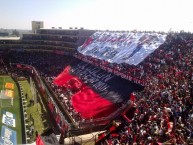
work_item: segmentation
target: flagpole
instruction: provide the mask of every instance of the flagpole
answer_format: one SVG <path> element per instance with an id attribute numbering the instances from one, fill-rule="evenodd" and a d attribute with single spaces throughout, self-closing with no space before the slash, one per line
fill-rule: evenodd
<path id="1" fill-rule="evenodd" d="M 168 32 L 169 34 L 172 29 L 171 27 Z"/>

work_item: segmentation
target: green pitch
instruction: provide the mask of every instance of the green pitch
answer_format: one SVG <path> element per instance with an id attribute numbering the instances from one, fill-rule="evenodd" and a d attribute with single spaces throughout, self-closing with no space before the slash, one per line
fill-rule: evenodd
<path id="1" fill-rule="evenodd" d="M 2 114 L 3 110 L 9 111 L 10 112 L 16 115 L 16 127 L 12 127 L 8 126 L 10 128 L 16 131 L 17 133 L 17 142 L 18 144 L 22 144 L 22 133 L 21 118 L 20 101 L 20 97 L 18 91 L 18 89 L 15 83 L 12 79 L 11 77 L 7 76 L 0 76 L 0 89 L 1 91 L 4 87 L 6 82 L 14 83 L 14 93 L 13 106 L 11 107 L 6 107 L 0 108 L 1 112 L 0 117 L 0 129 L 3 124 L 2 123 Z M 4 81 L 5 79 L 5 83 Z"/>
<path id="2" fill-rule="evenodd" d="M 31 91 L 29 82 L 27 81 L 20 81 L 21 84 L 23 88 L 24 95 L 27 94 L 28 94 L 27 101 L 28 103 L 28 107 L 26 111 L 29 116 L 31 115 L 34 121 L 33 125 L 34 127 L 34 132 L 37 131 L 38 131 L 39 134 L 43 133 L 43 131 L 44 131 L 50 127 L 50 124 L 48 114 L 46 109 L 40 97 L 37 102 L 36 104 L 32 105 L 33 106 L 29 105 L 31 103 L 29 103 L 31 99 L 33 99 Z M 30 141 L 33 142 L 35 139 L 35 134 L 34 134 Z"/>

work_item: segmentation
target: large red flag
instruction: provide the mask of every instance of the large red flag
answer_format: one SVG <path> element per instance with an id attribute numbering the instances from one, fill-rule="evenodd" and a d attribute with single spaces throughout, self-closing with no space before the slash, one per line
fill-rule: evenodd
<path id="1" fill-rule="evenodd" d="M 98 94 L 93 91 L 90 87 L 86 86 L 82 90 L 72 96 L 72 102 L 73 106 L 77 112 L 79 112 L 83 118 L 87 119 L 90 118 L 97 118 L 106 117 L 116 110 L 117 108 L 115 104 L 114 104 L 110 101 L 104 98 Z"/>
<path id="2" fill-rule="evenodd" d="M 70 66 L 67 66 L 61 74 L 57 76 L 54 82 L 56 85 L 61 86 L 65 85 L 72 90 L 77 91 L 72 97 L 72 104 L 75 110 L 81 114 L 81 118 L 82 117 L 86 119 L 91 118 L 95 118 L 106 117 L 111 114 L 111 113 L 117 109 L 116 105 L 112 102 L 107 99 L 106 99 L 99 94 L 94 91 L 88 86 L 80 79 L 76 76 L 71 75 L 70 72 Z"/>
<path id="3" fill-rule="evenodd" d="M 62 86 L 66 83 L 71 79 L 75 76 L 72 76 L 70 73 L 70 71 L 71 67 L 69 66 L 67 66 L 62 73 L 59 74 L 54 80 L 54 84 L 59 85 L 57 86 Z"/>

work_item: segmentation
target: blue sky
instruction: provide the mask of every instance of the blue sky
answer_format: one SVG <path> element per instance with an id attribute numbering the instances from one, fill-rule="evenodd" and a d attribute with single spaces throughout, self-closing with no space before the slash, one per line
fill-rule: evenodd
<path id="1" fill-rule="evenodd" d="M 68 28 L 71 27 L 82 27 L 90 29 L 115 30 L 131 30 L 135 29 L 140 30 L 145 30 L 168 31 L 170 28 L 175 31 L 184 30 L 193 32 L 193 0 L 0 0 L 0 28 L 15 29 L 31 29 L 31 21 L 36 20 L 44 21 L 45 28 L 58 27 Z"/>

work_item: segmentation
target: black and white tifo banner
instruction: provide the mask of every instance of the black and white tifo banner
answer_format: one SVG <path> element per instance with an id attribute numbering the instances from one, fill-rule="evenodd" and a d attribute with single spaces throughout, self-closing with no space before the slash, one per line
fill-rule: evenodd
<path id="1" fill-rule="evenodd" d="M 131 32 L 96 32 L 86 40 L 84 44 L 78 48 L 79 53 L 96 58 L 103 60 L 105 60 L 111 63 L 118 63 L 116 64 L 126 63 L 132 65 L 137 65 L 141 62 L 148 56 L 157 49 L 160 45 L 164 43 L 166 39 L 166 34 L 157 33 Z"/>
<path id="2" fill-rule="evenodd" d="M 84 62 L 83 62 L 71 67 L 71 74 L 79 77 L 83 82 L 89 86 L 98 93 L 102 96 L 111 101 L 111 102 L 118 103 L 128 100 L 131 92 L 132 93 L 135 90 L 140 90 L 143 88 L 140 86 L 130 82 L 127 80 L 115 75 L 111 73 L 109 73 L 99 68 Z"/>
<path id="3" fill-rule="evenodd" d="M 2 123 L 12 127 L 16 127 L 16 122 L 15 124 L 16 120 L 15 122 L 16 118 L 15 114 L 5 111 L 3 111 Z"/>

